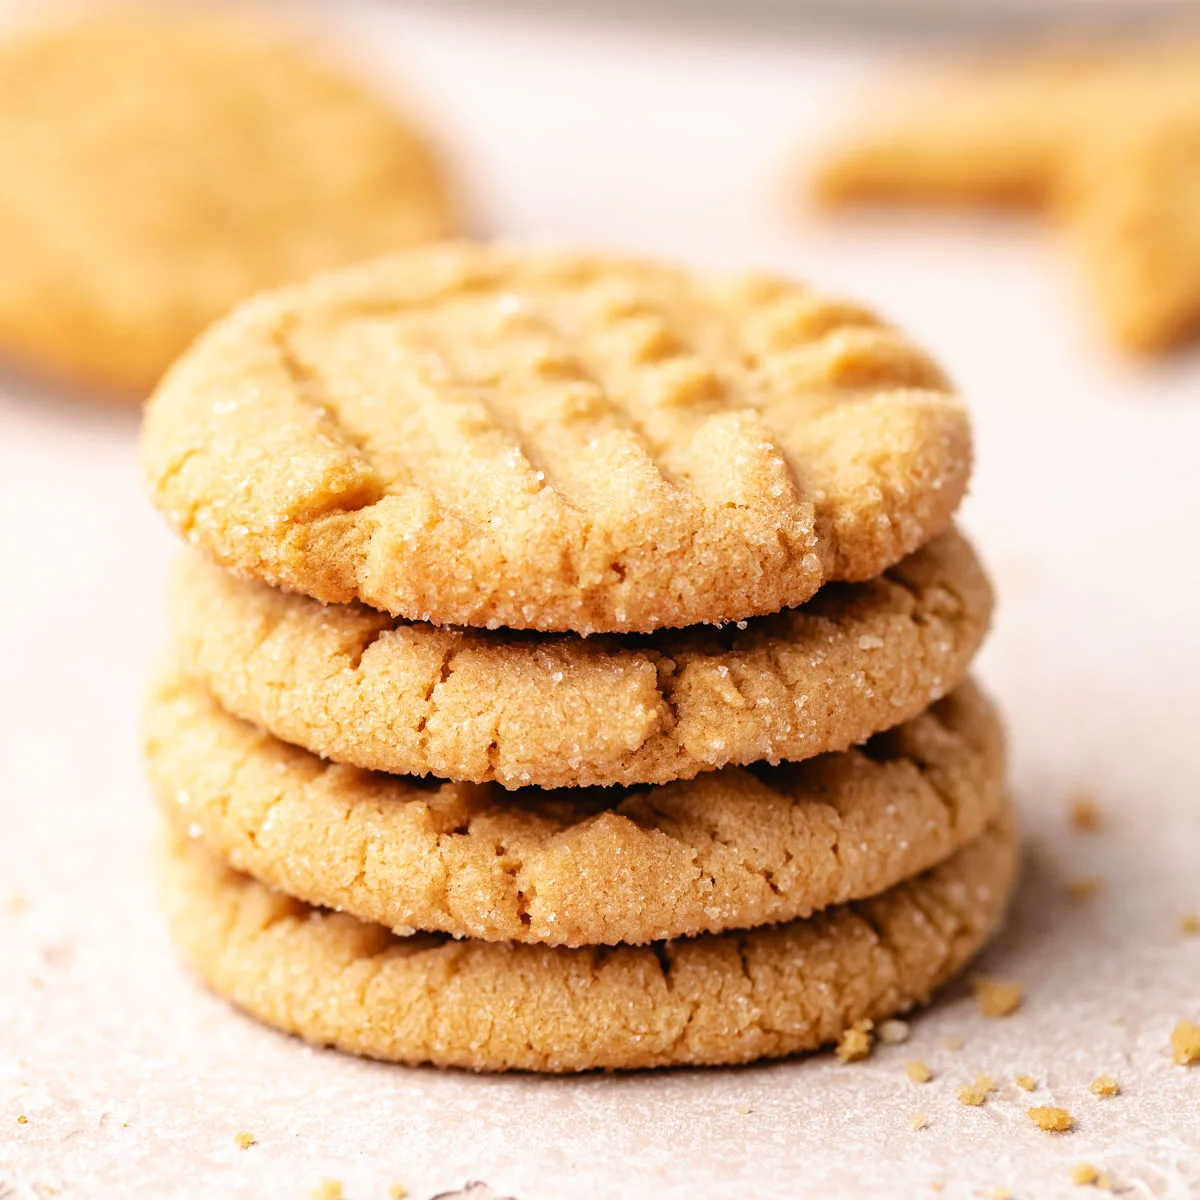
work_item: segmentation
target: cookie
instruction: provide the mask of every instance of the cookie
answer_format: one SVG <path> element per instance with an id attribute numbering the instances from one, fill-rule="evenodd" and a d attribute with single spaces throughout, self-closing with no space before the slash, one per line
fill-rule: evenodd
<path id="1" fill-rule="evenodd" d="M 28 370 L 133 402 L 143 400 L 168 364 L 207 326 L 247 295 L 335 266 L 450 233 L 454 223 L 445 182 L 427 144 L 404 117 L 312 50 L 235 20 L 170 19 L 144 12 L 104 17 L 22 33 L 0 44 L 0 141 L 5 153 L 0 182 L 0 354 Z"/>
<path id="2" fill-rule="evenodd" d="M 1200 57 L 1196 56 L 1197 94 L 1193 102 L 1166 102 L 1149 113 L 1134 113 L 1108 126 L 1106 136 L 1082 146 L 1072 158 L 1064 200 L 1065 228 L 1079 253 L 1096 309 L 1122 346 L 1140 353 L 1156 353 L 1183 345 L 1200 334 Z"/>
<path id="3" fill-rule="evenodd" d="M 1184 344 L 1200 332 L 1200 228 L 1195 203 L 1200 180 L 1200 42 L 1176 39 L 1002 56 L 930 75 L 925 84 L 888 93 L 886 116 L 849 139 L 818 168 L 815 191 L 827 203 L 877 200 L 1022 203 L 1050 210 L 1080 254 L 1098 312 L 1118 345 L 1133 352 L 1159 352 Z"/>
<path id="4" fill-rule="evenodd" d="M 946 67 L 933 65 L 883 89 L 855 127 L 819 162 L 814 179 L 817 196 L 827 204 L 870 201 L 971 203 L 1024 206 L 1044 205 L 1052 196 L 1062 157 L 1087 106 L 1086 91 L 1115 64 L 1113 55 L 1094 47 L 986 55 Z"/>
<path id="5" fill-rule="evenodd" d="M 953 530 L 938 537 L 881 576 L 861 584 L 829 585 L 804 606 L 738 626 L 660 632 L 642 637 L 543 635 L 455 628 L 404 622 L 360 605 L 330 606 L 231 575 L 195 554 L 185 554 L 174 570 L 170 603 L 177 659 L 228 710 L 324 757 L 363 768 L 517 787 L 663 783 L 733 763 L 802 758 L 847 747 L 915 715 L 961 682 L 988 626 L 992 601 L 989 583 L 967 542 Z"/>
<path id="6" fill-rule="evenodd" d="M 438 623 L 593 633 L 624 632 L 748 618 L 804 602 L 826 581 L 870 579 L 949 526 L 971 465 L 967 418 L 939 369 L 907 340 L 859 308 L 776 279 L 709 280 L 651 262 L 461 243 L 413 250 L 252 301 L 212 329 L 170 372 L 148 407 L 141 442 L 152 499 L 180 533 L 220 564 L 327 602 L 359 601 L 391 614 Z"/>
<path id="7" fill-rule="evenodd" d="M 454 784 L 375 774 L 323 761 L 225 713 L 197 684 L 169 675 L 154 693 L 147 714 L 146 758 L 152 789 L 168 819 L 236 867 L 289 894 L 398 929 L 419 929 L 475 938 L 571 945 L 646 941 L 791 919 L 832 904 L 878 892 L 934 864 L 980 832 L 1002 806 L 1004 753 L 999 719 L 970 683 L 907 724 L 871 740 L 864 748 L 779 767 L 728 768 L 685 782 L 639 790 L 583 789 L 503 791 L 492 785 Z"/>
<path id="8" fill-rule="evenodd" d="M 934 869 L 871 900 L 841 906 L 804 921 L 642 947 L 550 947 L 451 939 L 430 935 L 397 937 L 381 926 L 313 909 L 231 871 L 197 845 L 174 841 L 163 872 L 175 943 L 213 990 L 267 1023 L 311 1042 L 381 1059 L 485 1070 L 517 1069 L 550 1072 L 747 1062 L 819 1048 L 859 1021 L 881 1019 L 919 1004 L 963 967 L 998 928 L 1016 878 L 1017 839 L 1006 817 Z"/>

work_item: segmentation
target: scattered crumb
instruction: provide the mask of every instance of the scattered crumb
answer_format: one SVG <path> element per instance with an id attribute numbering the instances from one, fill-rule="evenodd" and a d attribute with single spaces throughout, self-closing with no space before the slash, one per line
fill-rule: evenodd
<path id="1" fill-rule="evenodd" d="M 910 1033 L 910 1027 L 905 1021 L 897 1019 L 891 1019 L 881 1022 L 875 1032 L 879 1040 L 887 1044 L 900 1044 L 908 1040 Z"/>
<path id="2" fill-rule="evenodd" d="M 1118 1095 L 1121 1087 L 1111 1075 L 1103 1074 L 1094 1079 L 1090 1085 L 1090 1090 L 1098 1096 L 1109 1097 Z"/>
<path id="3" fill-rule="evenodd" d="M 1098 876 L 1091 875 L 1079 877 L 1068 882 L 1066 889 L 1071 899 L 1078 901 L 1083 901 L 1094 897 L 1101 889 L 1103 880 Z"/>
<path id="4" fill-rule="evenodd" d="M 865 1019 L 844 1030 L 838 1043 L 835 1052 L 838 1058 L 845 1063 L 860 1061 L 869 1056 L 873 1043 L 873 1022 Z"/>
<path id="5" fill-rule="evenodd" d="M 942 1049 L 952 1052 L 956 1052 L 962 1049 L 963 1045 L 963 1041 L 960 1037 L 953 1035 L 943 1035 L 939 1040 L 939 1044 Z"/>
<path id="6" fill-rule="evenodd" d="M 17 914 L 24 912 L 28 907 L 27 902 L 24 896 L 17 894 L 9 896 L 5 903 L 5 907 L 10 913 Z"/>
<path id="7" fill-rule="evenodd" d="M 905 1069 L 908 1079 L 913 1082 L 922 1084 L 932 1081 L 933 1073 L 924 1061 L 914 1059 L 906 1062 Z"/>
<path id="8" fill-rule="evenodd" d="M 1181 933 L 1191 936 L 1200 934 L 1200 913 L 1193 911 L 1189 911 L 1182 916 L 1180 920 L 1180 929 Z"/>
<path id="9" fill-rule="evenodd" d="M 1101 820 L 1100 811 L 1091 794 L 1086 791 L 1080 791 L 1075 794 L 1070 804 L 1069 815 L 1070 822 L 1074 830 L 1081 833 L 1094 833 L 1100 828 Z"/>
<path id="10" fill-rule="evenodd" d="M 310 1194 L 309 1200 L 344 1200 L 344 1194 L 341 1182 L 336 1180 L 324 1179 L 314 1188 Z"/>
<path id="11" fill-rule="evenodd" d="M 257 1144 L 257 1140 L 254 1135 L 245 1131 L 236 1134 L 235 1141 L 239 1148 L 245 1150 Z"/>
<path id="12" fill-rule="evenodd" d="M 913 1113 L 909 1120 L 910 1127 L 915 1131 L 921 1130 L 927 1127 L 928 1123 L 927 1117 L 922 1113 Z"/>
<path id="13" fill-rule="evenodd" d="M 1200 1027 L 1186 1020 L 1180 1020 L 1172 1032 L 1170 1040 L 1174 1062 L 1179 1065 L 1192 1065 L 1200 1061 Z"/>
<path id="14" fill-rule="evenodd" d="M 987 976 L 976 976 L 971 983 L 982 1015 L 987 1018 L 1000 1018 L 1010 1016 L 1020 1008 L 1022 1001 L 1022 990 L 1020 985 L 1012 982 L 1001 981 Z"/>
<path id="15" fill-rule="evenodd" d="M 403 1200 L 409 1195 L 408 1190 L 403 1184 L 395 1183 L 389 1187 L 389 1196 L 390 1200 Z"/>
<path id="16" fill-rule="evenodd" d="M 1028 1114 L 1032 1120 L 1040 1129 L 1051 1132 L 1066 1132 L 1074 1128 L 1074 1119 L 1068 1111 L 1060 1107 L 1050 1106 L 1037 1106 L 1029 1109 Z"/>
<path id="17" fill-rule="evenodd" d="M 946 1185 L 944 1181 L 934 1181 L 929 1185 L 934 1192 L 940 1192 L 944 1189 Z"/>
<path id="18" fill-rule="evenodd" d="M 1037 1086 L 1037 1081 L 1032 1075 L 1025 1073 L 1015 1076 L 1015 1083 L 1021 1089 L 1027 1092 L 1031 1092 L 1035 1090 Z"/>
<path id="19" fill-rule="evenodd" d="M 990 1200 L 1013 1200 L 1013 1189 L 1010 1187 L 1004 1187 L 998 1186 L 990 1189 L 987 1194 Z"/>
<path id="20" fill-rule="evenodd" d="M 1101 1190 L 1112 1191 L 1111 1177 L 1107 1173 L 1100 1170 L 1090 1163 L 1079 1163 L 1071 1168 L 1070 1176 L 1073 1183 L 1077 1186 L 1093 1186 Z"/>
<path id="21" fill-rule="evenodd" d="M 957 1093 L 960 1103 L 969 1106 L 981 1106 L 987 1098 L 995 1089 L 994 1082 L 991 1077 L 985 1074 L 979 1074 L 971 1084 L 963 1085 Z"/>
<path id="22" fill-rule="evenodd" d="M 26 1115 L 22 1114 L 18 1115 L 16 1119 L 18 1124 L 24 1125 L 28 1123 L 28 1119 Z"/>
<path id="23" fill-rule="evenodd" d="M 738 1106 L 735 1111 L 740 1115 L 749 1115 L 753 1113 L 752 1107 L 748 1106 Z"/>

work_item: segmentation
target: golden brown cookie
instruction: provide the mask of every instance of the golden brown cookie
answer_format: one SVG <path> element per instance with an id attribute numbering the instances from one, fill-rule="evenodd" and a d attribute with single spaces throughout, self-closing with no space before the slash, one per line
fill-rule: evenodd
<path id="1" fill-rule="evenodd" d="M 957 532 L 947 532 L 872 581 L 826 587 L 804 606 L 738 626 L 706 627 L 635 637 L 526 634 L 411 624 L 360 605 L 332 606 L 236 577 L 192 553 L 181 558 L 171 583 L 171 607 L 177 657 L 184 670 L 206 686 L 227 710 L 333 761 L 379 770 L 479 782 L 494 780 L 508 787 L 663 783 L 733 763 L 802 758 L 852 745 L 915 715 L 959 684 L 986 631 L 991 611 L 991 588 L 970 547 Z"/>
<path id="2" fill-rule="evenodd" d="M 502 791 L 493 785 L 454 784 L 375 774 L 322 761 L 227 714 L 198 686 L 177 676 L 165 678 L 148 705 L 146 757 L 153 792 L 168 818 L 230 864 L 287 893 L 395 928 L 441 931 L 458 936 L 570 945 L 646 941 L 791 919 L 829 905 L 880 891 L 946 857 L 994 819 L 1003 802 L 1003 740 L 998 718 L 970 683 L 913 720 L 857 749 L 780 767 L 729 768 L 685 782 L 639 790 L 587 789 Z"/>
<path id="3" fill-rule="evenodd" d="M 908 1010 L 959 971 L 998 928 L 1015 880 L 1019 847 L 1008 816 L 929 872 L 876 897 L 783 925 L 639 947 L 554 947 L 456 940 L 430 935 L 397 937 L 381 926 L 310 908 L 231 871 L 195 844 L 172 843 L 164 874 L 172 933 L 183 954 L 214 990 L 267 1023 L 316 1043 L 376 1058 L 484 1070 L 520 1069 L 547 1072 L 746 1062 L 811 1050 L 831 1042 L 852 1024 Z"/>
<path id="4" fill-rule="evenodd" d="M 1100 315 L 1121 347 L 1137 352 L 1159 352 L 1182 344 L 1200 332 L 1200 102 L 1200 42 L 1178 37 L 1137 43 L 1107 44 L 996 56 L 943 71 L 931 70 L 926 80 L 889 90 L 883 116 L 846 139 L 819 167 L 814 187 L 827 204 L 874 200 L 1025 203 L 1050 209 L 1080 252 Z"/>
<path id="5" fill-rule="evenodd" d="M 281 40 L 246 22 L 158 18 L 143 10 L 27 32 L 0 43 L 0 139 L 5 163 L 0 179 L 0 355 L 38 373 L 134 401 L 143 400 L 168 364 L 212 321 L 253 292 L 388 250 L 449 234 L 453 224 L 442 175 L 422 137 L 387 103 L 306 47 Z"/>
<path id="6" fill-rule="evenodd" d="M 178 530 L 216 562 L 328 602 L 360 601 L 398 616 L 441 623 L 595 632 L 633 631 L 746 618 L 804 602 L 826 581 L 870 579 L 948 527 L 970 472 L 966 413 L 939 369 L 907 340 L 856 306 L 824 299 L 801 285 L 773 279 L 710 280 L 649 262 L 462 243 L 414 250 L 253 301 L 211 330 L 172 370 L 149 405 L 143 429 L 143 459 L 154 502 Z"/>
<path id="7" fill-rule="evenodd" d="M 1136 112 L 1109 124 L 1105 136 L 1082 145 L 1071 161 L 1063 206 L 1066 228 L 1080 254 L 1097 311 L 1124 347 L 1139 352 L 1161 352 L 1186 343 L 1200 333 L 1200 55 L 1196 56 L 1196 96 L 1176 102 L 1170 100 L 1150 112 Z"/>

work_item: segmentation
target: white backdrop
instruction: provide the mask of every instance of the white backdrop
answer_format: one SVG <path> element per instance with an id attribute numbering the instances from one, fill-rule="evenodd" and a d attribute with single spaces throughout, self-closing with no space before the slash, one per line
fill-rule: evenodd
<path id="1" fill-rule="evenodd" d="M 1018 1198 L 1076 1195 L 1067 1172 L 1082 1159 L 1111 1170 L 1137 1196 L 1183 1196 L 1200 1186 L 1200 1072 L 1171 1065 L 1166 1041 L 1177 1017 L 1200 1020 L 1200 940 L 1179 933 L 1181 914 L 1200 905 L 1199 356 L 1133 367 L 1105 349 L 1050 234 L 1014 221 L 887 216 L 826 223 L 798 214 L 788 195 L 795 161 L 818 141 L 884 53 L 852 38 L 753 35 L 714 25 L 669 32 L 649 21 L 507 18 L 487 7 L 329 7 L 368 67 L 418 102 L 455 161 L 481 230 L 639 249 L 700 264 L 772 266 L 873 303 L 942 357 L 973 405 L 980 456 L 964 520 L 994 572 L 1002 607 L 980 669 L 1010 720 L 1014 789 L 1025 816 L 1030 859 L 1013 922 L 984 965 L 1026 986 L 1026 1007 L 1011 1020 L 983 1022 L 964 987 L 914 1021 L 912 1041 L 849 1067 L 826 1056 L 750 1069 L 568 1079 L 490 1078 L 381 1066 L 314 1051 L 256 1026 L 202 991 L 172 958 L 155 904 L 148 857 L 154 824 L 138 764 L 138 709 L 143 680 L 165 637 L 160 583 L 173 546 L 139 491 L 133 416 L 60 402 L 6 384 L 0 402 L 0 1197 L 303 1196 L 323 1177 L 342 1180 L 348 1200 L 382 1197 L 399 1181 L 419 1200 L 477 1178 L 521 1199 L 622 1195 L 666 1198 L 923 1195 L 938 1180 L 952 1198 L 1010 1186 Z M 1092 788 L 1105 813 L 1105 831 L 1090 839 L 1068 831 L 1065 807 L 1076 788 Z M 1035 1130 L 1023 1112 L 1030 1102 L 1062 1103 L 1077 1116 L 1077 1131 L 1058 1137 Z M 1001 1083 L 985 1108 L 963 1108 L 953 1094 L 980 1071 Z M 1103 891 L 1086 904 L 1065 898 L 1065 882 L 1084 873 L 1103 877 Z M 903 1075 L 904 1059 L 924 1057 L 938 1078 L 920 1089 Z M 1123 1083 L 1121 1097 L 1098 1101 L 1086 1087 L 1103 1070 Z M 1010 1082 L 1022 1070 L 1044 1081 L 1033 1101 Z M 241 1129 L 259 1139 L 249 1151 L 234 1146 Z M 963 1038 L 958 1053 L 939 1046 L 943 1034 Z M 930 1124 L 918 1134 L 907 1123 L 920 1110 Z"/>

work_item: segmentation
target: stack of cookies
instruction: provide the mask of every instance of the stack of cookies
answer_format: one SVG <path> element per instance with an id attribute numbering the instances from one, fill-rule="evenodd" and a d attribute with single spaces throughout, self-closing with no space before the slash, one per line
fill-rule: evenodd
<path id="1" fill-rule="evenodd" d="M 251 301 L 215 327 L 170 371 L 147 410 L 142 451 L 154 502 L 190 545 L 171 582 L 174 653 L 150 698 L 146 760 L 167 822 L 166 889 L 175 940 L 212 988 L 273 1026 L 359 1054 L 413 1063 L 545 1071 L 743 1062 L 815 1048 L 922 1001 L 963 966 L 1000 924 L 1016 873 L 998 717 L 966 675 L 990 619 L 991 591 L 971 548 L 950 524 L 971 469 L 968 420 L 938 368 L 902 336 L 862 309 L 777 278 L 706 279 L 655 263 L 467 244 L 416 249 Z"/>

